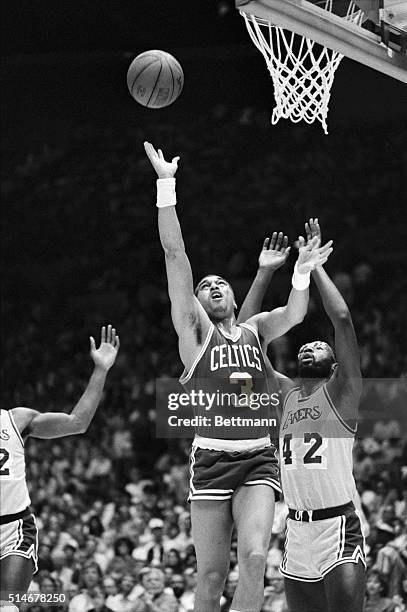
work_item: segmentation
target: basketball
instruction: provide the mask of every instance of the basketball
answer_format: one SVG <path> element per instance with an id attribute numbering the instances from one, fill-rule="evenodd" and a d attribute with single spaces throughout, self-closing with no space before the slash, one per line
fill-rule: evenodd
<path id="1" fill-rule="evenodd" d="M 127 83 L 130 93 L 135 100 L 142 105 L 149 108 L 156 109 L 162 108 L 170 105 L 178 98 L 182 90 L 184 82 L 184 77 L 182 68 L 178 61 L 169 53 L 159 50 L 150 50 L 139 54 L 132 62 L 129 67 L 127 74 Z"/>

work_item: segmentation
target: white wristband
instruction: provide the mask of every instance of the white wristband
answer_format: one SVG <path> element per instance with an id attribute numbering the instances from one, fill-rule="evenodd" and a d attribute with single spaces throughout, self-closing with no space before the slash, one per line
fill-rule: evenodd
<path id="1" fill-rule="evenodd" d="M 292 284 L 293 288 L 300 291 L 304 290 L 308 288 L 310 284 L 310 272 L 302 273 L 298 272 L 298 265 L 296 262 L 294 269 L 292 280 Z"/>
<path id="2" fill-rule="evenodd" d="M 161 179 L 157 179 L 157 199 L 156 206 L 160 208 L 171 206 L 176 206 L 176 201 L 175 178 L 163 178 Z"/>

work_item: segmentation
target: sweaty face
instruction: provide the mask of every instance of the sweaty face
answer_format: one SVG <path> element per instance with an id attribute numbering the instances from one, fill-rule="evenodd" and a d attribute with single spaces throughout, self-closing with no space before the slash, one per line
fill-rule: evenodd
<path id="1" fill-rule="evenodd" d="M 301 378 L 314 378 L 318 379 L 325 378 L 329 378 L 332 373 L 332 367 L 335 363 L 335 357 L 331 348 L 327 343 L 320 341 L 316 341 L 303 345 L 300 349 L 298 355 L 298 361 L 299 373 Z"/>
<path id="2" fill-rule="evenodd" d="M 218 320 L 221 320 L 232 315 L 235 307 L 235 300 L 232 288 L 227 281 L 221 277 L 214 275 L 210 275 L 203 278 L 196 287 L 195 294 L 210 318 Z"/>

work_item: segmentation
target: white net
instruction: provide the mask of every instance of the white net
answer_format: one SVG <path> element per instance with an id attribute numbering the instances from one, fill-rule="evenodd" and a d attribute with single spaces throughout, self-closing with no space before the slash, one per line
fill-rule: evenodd
<path id="1" fill-rule="evenodd" d="M 272 124 L 276 124 L 280 118 L 290 119 L 296 123 L 303 120 L 310 124 L 317 120 L 321 122 L 325 134 L 327 134 L 327 117 L 332 86 L 335 73 L 344 55 L 320 45 L 311 40 L 293 32 L 287 31 L 276 25 L 256 18 L 241 11 L 241 15 L 244 17 L 249 34 L 253 42 L 263 55 L 273 81 L 275 101 L 276 105 L 273 110 L 271 120 Z M 362 18 L 362 13 L 352 3 L 345 18 L 358 23 Z M 332 10 L 332 0 L 327 0 L 325 6 L 326 10 Z"/>

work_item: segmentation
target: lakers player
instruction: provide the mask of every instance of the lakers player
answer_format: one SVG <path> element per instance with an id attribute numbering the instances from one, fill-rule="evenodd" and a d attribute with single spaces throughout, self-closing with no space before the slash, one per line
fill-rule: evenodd
<path id="1" fill-rule="evenodd" d="M 198 575 L 194 612 L 219 611 L 220 598 L 229 567 L 232 527 L 236 527 L 238 542 L 239 581 L 232 604 L 232 611 L 259 612 L 263 601 L 265 560 L 272 527 L 275 493 L 279 493 L 278 463 L 263 419 L 258 418 L 259 424 L 238 426 L 223 424 L 218 428 L 214 425 L 213 416 L 242 418 L 253 412 L 248 406 L 233 403 L 229 406 L 217 402 L 208 413 L 205 405 L 195 406 L 197 416 L 207 416 L 208 421 L 197 428 L 190 459 L 190 491 L 192 530 L 197 557 Z M 173 323 L 179 338 L 179 353 L 186 370 L 180 380 L 187 389 L 215 393 L 218 388 L 232 393 L 240 387 L 248 391 L 247 396 L 268 392 L 264 358 L 260 343 L 263 336 L 268 341 L 284 333 L 304 317 L 307 307 L 310 269 L 327 259 L 332 249 L 330 244 L 321 247 L 318 238 L 301 249 L 293 279 L 293 287 L 287 305 L 270 313 L 262 313 L 237 326 L 234 311 L 236 306 L 232 289 L 228 282 L 218 275 L 205 276 L 198 284 L 194 292 L 191 268 L 186 253 L 176 211 L 175 176 L 179 157 L 167 163 L 160 149 L 156 151 L 150 143 L 144 143 L 145 151 L 158 176 L 157 189 L 158 223 L 160 238 L 164 250 Z M 278 250 L 283 261 L 287 252 L 286 243 L 282 239 Z M 256 415 L 267 416 L 268 407 L 257 409 Z"/>
<path id="2" fill-rule="evenodd" d="M 335 332 L 335 352 L 326 342 L 316 341 L 308 343 L 301 347 L 298 354 L 299 379 L 297 384 L 279 373 L 275 373 L 285 395 L 280 426 L 280 462 L 282 489 L 289 508 L 284 554 L 280 569 L 285 578 L 285 586 L 290 612 L 362 612 L 365 586 L 365 567 L 364 544 L 360 519 L 354 505 L 357 495 L 352 470 L 352 450 L 357 421 L 357 412 L 362 386 L 357 342 L 349 310 L 344 300 L 322 266 L 317 266 L 312 274 Z M 308 240 L 321 236 L 318 220 L 310 219 L 306 226 Z M 252 292 L 248 315 L 260 307 L 261 292 L 254 296 L 260 285 Z"/>
<path id="3" fill-rule="evenodd" d="M 11 604 L 13 594 L 15 599 L 26 592 L 31 581 L 33 573 L 37 570 L 37 530 L 34 517 L 30 509 L 30 499 L 25 476 L 24 442 L 28 436 L 45 439 L 50 439 L 86 432 L 101 399 L 107 373 L 114 363 L 119 349 L 119 339 L 114 328 L 110 325 L 106 328 L 102 326 L 100 347 L 96 349 L 95 340 L 91 337 L 91 356 L 94 363 L 94 370 L 86 389 L 79 401 L 70 414 L 62 413 L 42 413 L 26 407 L 19 407 L 8 410 L 1 410 L 0 415 L 0 588 L 1 595 L 0 609 L 16 610 Z"/>

